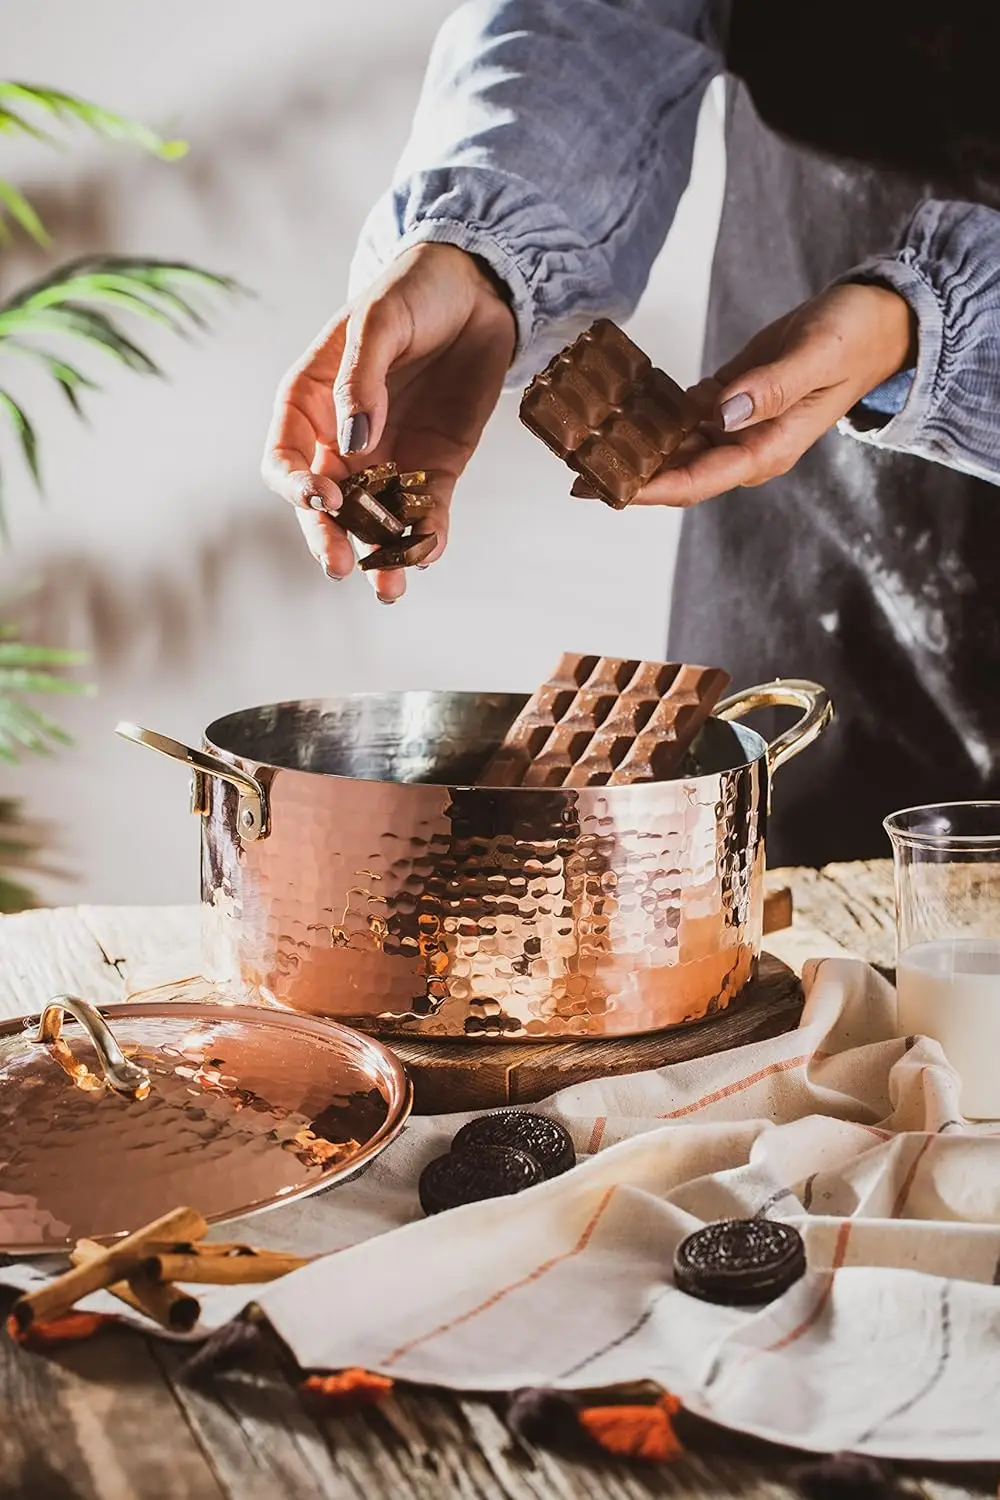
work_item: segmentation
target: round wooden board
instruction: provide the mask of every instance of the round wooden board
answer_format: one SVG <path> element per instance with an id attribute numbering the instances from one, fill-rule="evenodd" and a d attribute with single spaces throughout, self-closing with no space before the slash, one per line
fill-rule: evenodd
<path id="1" fill-rule="evenodd" d="M 414 1085 L 415 1114 L 436 1114 L 535 1102 L 558 1090 L 593 1078 L 638 1072 L 740 1046 L 791 1030 L 798 1022 L 803 1002 L 800 980 L 788 966 L 766 952 L 761 957 L 758 974 L 737 1002 L 717 1015 L 700 1022 L 637 1038 L 520 1043 L 508 1042 L 434 1041 L 430 1039 L 387 1039 L 388 1045 L 405 1063 Z"/>

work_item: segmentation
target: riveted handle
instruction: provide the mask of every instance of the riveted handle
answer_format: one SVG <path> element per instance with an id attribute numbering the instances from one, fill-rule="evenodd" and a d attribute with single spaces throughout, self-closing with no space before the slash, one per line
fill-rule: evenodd
<path id="1" fill-rule="evenodd" d="M 116 727 L 116 733 L 124 738 L 147 747 L 190 766 L 192 770 L 192 811 L 203 815 L 207 810 L 204 781 L 205 776 L 215 776 L 238 790 L 237 832 L 242 843 L 250 843 L 267 837 L 269 830 L 267 797 L 263 786 L 249 774 L 216 757 L 164 735 L 129 722 L 121 722 Z"/>
<path id="2" fill-rule="evenodd" d="M 738 720 L 757 709 L 781 706 L 802 708 L 802 716 L 790 727 L 769 744 L 767 754 L 768 766 L 771 773 L 813 743 L 834 718 L 833 704 L 826 690 L 814 682 L 796 679 L 778 679 L 773 682 L 749 688 L 722 701 L 715 709 L 715 717 L 725 720 Z"/>
<path id="3" fill-rule="evenodd" d="M 125 1057 L 112 1031 L 97 1009 L 80 997 L 60 994 L 47 1004 L 41 1014 L 37 1033 L 32 1040 L 39 1045 L 55 1045 L 61 1043 L 63 1019 L 66 1013 L 71 1014 L 86 1031 L 99 1060 L 104 1078 L 113 1090 L 128 1097 L 141 1099 L 149 1095 L 150 1081 L 148 1072 Z"/>

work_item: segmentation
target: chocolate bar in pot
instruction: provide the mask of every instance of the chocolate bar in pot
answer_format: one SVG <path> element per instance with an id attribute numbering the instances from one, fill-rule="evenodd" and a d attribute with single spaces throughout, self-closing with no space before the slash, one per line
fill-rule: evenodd
<path id="1" fill-rule="evenodd" d="M 600 498 L 617 510 L 625 507 L 697 426 L 701 415 L 689 395 L 664 372 L 654 366 L 640 348 L 610 320 L 600 319 L 558 355 L 526 388 L 520 404 L 520 420 L 585 480 Z"/>
<path id="2" fill-rule="evenodd" d="M 678 663 L 657 663 L 565 653 L 552 677 L 532 695 L 480 776 L 480 786 L 577 787 L 624 784 L 665 779 L 675 772 L 697 733 L 729 684 L 729 675 L 721 670 Z"/>

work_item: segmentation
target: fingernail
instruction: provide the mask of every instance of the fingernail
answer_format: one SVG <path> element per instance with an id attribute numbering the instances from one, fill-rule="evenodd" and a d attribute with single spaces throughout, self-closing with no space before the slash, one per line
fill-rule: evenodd
<path id="1" fill-rule="evenodd" d="M 391 605 L 395 603 L 396 599 L 383 596 L 380 594 L 376 594 L 376 597 L 380 603 L 387 605 Z"/>
<path id="2" fill-rule="evenodd" d="M 327 563 L 321 562 L 322 571 L 329 580 L 338 582 L 343 581 L 344 575 L 340 575 L 332 571 Z"/>
<path id="3" fill-rule="evenodd" d="M 754 409 L 754 404 L 750 395 L 746 393 L 738 393 L 721 404 L 719 409 L 724 429 L 730 432 L 744 423 L 752 416 Z"/>
<path id="4" fill-rule="evenodd" d="M 339 446 L 342 454 L 350 454 L 363 452 L 367 446 L 369 434 L 369 418 L 364 412 L 354 414 L 345 419 L 342 424 L 339 440 Z"/>

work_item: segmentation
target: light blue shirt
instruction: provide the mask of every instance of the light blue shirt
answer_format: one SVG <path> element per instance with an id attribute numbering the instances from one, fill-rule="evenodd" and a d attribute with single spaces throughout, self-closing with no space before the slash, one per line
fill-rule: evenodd
<path id="1" fill-rule="evenodd" d="M 519 340 L 509 383 L 520 386 L 597 315 L 626 319 L 639 300 L 690 176 L 699 109 L 709 83 L 724 67 L 709 0 L 467 0 L 446 21 L 434 45 L 411 133 L 391 185 L 364 225 L 351 280 L 360 285 L 406 248 L 428 241 L 451 243 L 483 258 L 509 289 Z M 1000 213 L 971 203 L 928 201 L 916 205 L 899 243 L 838 280 L 873 280 L 897 290 L 913 307 L 919 326 L 918 365 L 866 397 L 865 407 L 879 416 L 841 422 L 840 429 L 865 442 L 918 455 L 1000 483 Z"/>

